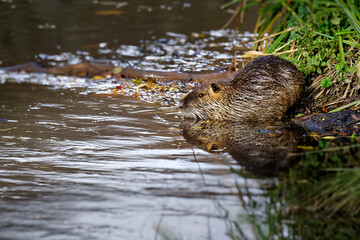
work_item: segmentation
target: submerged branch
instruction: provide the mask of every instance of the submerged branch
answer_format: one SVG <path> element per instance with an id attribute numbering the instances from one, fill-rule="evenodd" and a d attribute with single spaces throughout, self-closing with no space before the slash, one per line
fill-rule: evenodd
<path id="1" fill-rule="evenodd" d="M 78 64 L 45 68 L 39 64 L 34 62 L 28 63 L 4 68 L 0 68 L 0 70 L 11 72 L 25 72 L 29 73 L 33 72 L 53 74 L 55 75 L 76 76 L 83 76 L 90 77 L 106 73 L 108 72 L 120 75 L 127 78 L 141 78 L 145 79 L 149 78 L 165 80 L 198 81 L 207 81 L 225 79 L 232 79 L 236 73 L 236 72 L 230 69 L 223 72 L 203 74 L 183 73 L 184 72 L 172 71 L 146 70 L 128 67 L 124 68 L 120 71 L 113 71 L 115 67 L 111 65 L 99 64 L 82 63 Z"/>

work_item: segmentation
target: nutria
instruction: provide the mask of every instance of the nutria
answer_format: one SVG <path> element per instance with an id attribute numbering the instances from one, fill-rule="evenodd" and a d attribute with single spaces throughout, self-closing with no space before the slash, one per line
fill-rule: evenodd
<path id="1" fill-rule="evenodd" d="M 211 119 L 216 120 L 241 121 L 252 121 L 275 120 L 283 118 L 285 113 L 300 97 L 304 84 L 304 80 L 303 76 L 300 72 L 293 64 L 288 61 L 272 55 L 258 57 L 248 64 L 237 73 L 233 79 L 227 79 L 208 82 L 192 91 L 180 102 L 179 107 L 182 113 L 185 118 L 193 118 L 203 120 Z"/>

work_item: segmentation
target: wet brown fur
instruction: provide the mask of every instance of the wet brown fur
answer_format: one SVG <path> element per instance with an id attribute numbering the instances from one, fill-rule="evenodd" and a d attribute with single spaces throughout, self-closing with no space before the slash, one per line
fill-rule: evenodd
<path id="1" fill-rule="evenodd" d="M 241 121 L 252 121 L 273 120 L 282 119 L 285 113 L 300 97 L 304 84 L 304 80 L 302 75 L 298 69 L 290 62 L 275 56 L 270 55 L 258 57 L 241 69 L 233 79 L 227 79 L 208 82 L 189 93 L 181 102 L 179 106 L 185 118 L 192 118 L 204 120 L 211 119 L 218 120 Z"/>

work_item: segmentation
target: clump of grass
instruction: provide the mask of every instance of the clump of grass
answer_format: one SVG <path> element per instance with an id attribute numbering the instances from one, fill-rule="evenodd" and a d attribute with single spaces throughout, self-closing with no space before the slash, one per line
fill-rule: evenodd
<path id="1" fill-rule="evenodd" d="M 258 0 L 259 13 L 254 32 L 258 39 L 255 43 L 253 51 L 245 55 L 245 57 L 262 54 L 274 54 L 279 55 L 293 62 L 305 76 L 309 87 L 307 103 L 309 109 L 316 111 L 320 109 L 324 111 L 330 110 L 358 99 L 360 91 L 360 50 L 360 13 L 358 8 L 360 0 L 335 0 L 329 1 L 313 0 L 276 0 L 262 1 Z M 240 8 L 244 11 L 255 2 L 250 0 L 246 7 Z M 244 0 L 234 0 L 230 3 L 243 4 Z"/>

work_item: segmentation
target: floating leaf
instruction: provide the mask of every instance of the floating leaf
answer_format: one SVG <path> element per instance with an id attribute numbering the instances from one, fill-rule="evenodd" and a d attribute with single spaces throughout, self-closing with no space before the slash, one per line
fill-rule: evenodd
<path id="1" fill-rule="evenodd" d="M 139 83 L 138 88 L 140 88 L 148 90 L 152 87 L 148 84 L 142 83 L 144 84 L 140 84 Z"/>
<path id="2" fill-rule="evenodd" d="M 80 72 L 76 74 L 78 75 L 76 76 L 84 77 L 88 74 L 85 72 Z"/>
<path id="3" fill-rule="evenodd" d="M 131 81 L 136 85 L 142 84 L 143 83 L 143 79 L 135 79 Z"/>
<path id="4" fill-rule="evenodd" d="M 93 79 L 96 80 L 104 79 L 104 77 L 100 76 L 94 76 Z"/>
<path id="5" fill-rule="evenodd" d="M 96 10 L 95 15 L 119 15 L 123 14 L 123 11 L 115 10 L 107 10 L 103 11 L 97 11 Z"/>
<path id="6" fill-rule="evenodd" d="M 205 38 L 206 36 L 206 35 L 202 33 L 198 33 L 194 32 L 190 34 L 192 35 L 191 36 L 194 38 Z"/>
<path id="7" fill-rule="evenodd" d="M 164 85 L 162 85 L 159 91 L 162 92 L 164 92 L 166 88 Z"/>
<path id="8" fill-rule="evenodd" d="M 123 68 L 124 67 L 114 67 L 112 71 L 113 74 L 120 74 L 122 72 Z"/>

